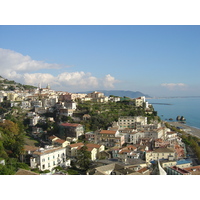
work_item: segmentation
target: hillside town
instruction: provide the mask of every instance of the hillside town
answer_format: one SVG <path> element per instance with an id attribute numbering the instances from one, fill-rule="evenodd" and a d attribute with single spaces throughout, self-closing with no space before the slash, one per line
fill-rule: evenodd
<path id="1" fill-rule="evenodd" d="M 26 138 L 18 157 L 20 163 L 26 164 L 29 168 L 18 167 L 14 175 L 39 175 L 43 174 L 52 175 L 71 175 L 69 174 L 86 175 L 195 175 L 200 174 L 200 167 L 199 163 L 194 161 L 188 153 L 188 147 L 183 141 L 180 132 L 173 130 L 165 125 L 156 114 L 153 107 L 144 96 L 132 99 L 127 97 L 105 96 L 104 93 L 96 91 L 86 94 L 57 91 L 52 90 L 49 84 L 43 89 L 39 83 L 38 87 L 25 90 L 20 88 L 15 84 L 8 85 L 4 84 L 0 93 L 1 112 L 0 119 L 0 127 L 4 127 L 14 117 L 19 118 L 22 112 L 24 115 L 23 122 L 26 127 Z M 109 104 L 108 109 L 112 116 L 109 106 L 122 104 L 126 105 L 128 109 L 133 108 L 134 114 L 123 115 L 124 109 L 118 110 L 115 115 L 115 120 L 110 123 L 106 126 L 97 122 L 91 121 L 97 116 L 106 112 L 105 106 Z M 6 166 L 6 158 L 1 152 L 0 157 L 0 167 Z M 100 106 L 93 110 L 89 107 L 83 111 L 82 108 L 86 103 Z M 1 129 L 0 134 L 0 140 L 4 141 L 4 133 Z M 12 86 L 12 91 L 7 89 Z M 5 153 L 9 154 L 8 149 Z M 109 121 L 108 117 L 105 121 Z"/>

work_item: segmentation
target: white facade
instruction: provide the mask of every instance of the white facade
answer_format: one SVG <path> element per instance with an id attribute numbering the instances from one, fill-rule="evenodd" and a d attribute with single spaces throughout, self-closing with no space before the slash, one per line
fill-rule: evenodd
<path id="1" fill-rule="evenodd" d="M 146 152 L 145 156 L 146 158 L 146 162 L 149 162 L 155 160 L 162 159 L 171 160 L 175 160 L 176 158 L 175 151 L 173 149 L 167 148 L 159 148 L 153 151 L 150 151 Z"/>
<path id="2" fill-rule="evenodd" d="M 70 166 L 70 161 L 68 160 L 67 162 L 66 157 L 66 148 L 60 147 L 55 148 L 53 147 L 46 147 L 45 149 L 41 148 L 38 150 L 34 152 L 33 151 L 33 156 L 30 160 L 31 169 L 32 168 L 38 168 L 43 171 L 45 170 L 49 170 L 51 171 L 54 167 L 61 166 Z"/>
<path id="3" fill-rule="evenodd" d="M 30 119 L 30 126 L 35 126 L 38 122 L 40 118 L 40 116 L 36 116 Z"/>
<path id="4" fill-rule="evenodd" d="M 65 102 L 64 105 L 66 108 L 76 110 L 77 106 L 77 103 L 75 102 Z"/>
<path id="5" fill-rule="evenodd" d="M 147 125 L 147 117 L 139 116 L 121 116 L 120 118 L 119 116 L 118 123 L 120 127 L 120 129 L 131 128 L 137 128 L 135 127 L 139 125 L 142 126 Z"/>

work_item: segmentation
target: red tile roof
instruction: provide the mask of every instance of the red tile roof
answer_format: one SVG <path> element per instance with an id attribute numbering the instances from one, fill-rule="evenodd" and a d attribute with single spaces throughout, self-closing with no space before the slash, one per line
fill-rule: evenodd
<path id="1" fill-rule="evenodd" d="M 85 145 L 81 142 L 79 143 L 75 143 L 68 146 L 72 147 L 77 147 Z"/>
<path id="2" fill-rule="evenodd" d="M 72 127 L 76 127 L 80 125 L 81 124 L 69 123 L 64 123 L 60 124 L 61 126 Z"/>
<path id="3" fill-rule="evenodd" d="M 58 138 L 54 135 L 53 135 L 48 138 L 51 140 L 52 140 L 56 138 Z"/>
<path id="4" fill-rule="evenodd" d="M 97 149 L 101 147 L 101 145 L 89 143 L 90 144 L 86 144 L 87 147 L 90 148 L 97 148 Z"/>
<path id="5" fill-rule="evenodd" d="M 89 147 L 85 150 L 91 152 L 94 148 L 93 147 Z M 80 146 L 76 149 L 79 150 L 84 146 Z"/>
<path id="6" fill-rule="evenodd" d="M 34 146 L 24 145 L 24 150 L 27 151 L 35 151 L 39 149 L 39 147 Z"/>
<path id="7" fill-rule="evenodd" d="M 195 171 L 193 170 L 197 170 L 200 171 L 200 165 L 196 166 L 194 166 L 186 168 L 183 169 L 186 170 L 190 172 Z"/>
<path id="8" fill-rule="evenodd" d="M 143 173 L 149 170 L 149 169 L 145 167 L 141 169 L 136 172 Z"/>
<path id="9" fill-rule="evenodd" d="M 117 132 L 115 131 L 106 130 L 102 130 L 101 129 L 100 134 L 115 134 Z"/>
<path id="10" fill-rule="evenodd" d="M 60 139 L 56 139 L 54 142 L 62 144 L 67 141 Z"/>
<path id="11" fill-rule="evenodd" d="M 45 149 L 42 151 L 37 151 L 33 152 L 33 154 L 40 155 L 46 154 L 58 151 L 58 150 L 65 149 L 64 147 L 56 147 L 58 148 Z"/>
<path id="12" fill-rule="evenodd" d="M 136 147 L 132 145 L 129 145 L 124 148 L 133 149 L 135 149 L 133 150 L 138 149 Z"/>
<path id="13" fill-rule="evenodd" d="M 121 149 L 119 152 L 119 154 L 128 153 L 132 152 L 131 151 L 127 149 Z"/>

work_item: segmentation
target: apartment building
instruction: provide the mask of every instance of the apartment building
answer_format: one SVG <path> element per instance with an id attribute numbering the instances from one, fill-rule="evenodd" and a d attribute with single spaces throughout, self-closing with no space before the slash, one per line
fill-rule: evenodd
<path id="1" fill-rule="evenodd" d="M 120 127 L 120 129 L 130 128 L 134 129 L 141 128 L 141 126 L 143 126 L 147 125 L 147 117 L 139 116 L 121 116 L 120 118 L 119 116 L 118 123 Z"/>
<path id="2" fill-rule="evenodd" d="M 118 131 L 106 130 L 101 130 L 98 135 L 98 143 L 103 145 L 107 147 L 112 147 L 116 146 L 120 147 L 125 143 L 125 139 L 124 135 L 121 135 Z"/>
<path id="3" fill-rule="evenodd" d="M 72 139 L 77 140 L 79 136 L 83 135 L 84 133 L 84 129 L 83 125 L 74 123 L 62 123 L 61 125 L 60 123 L 59 129 L 60 127 L 59 132 L 59 137 L 64 140 L 66 140 L 67 137 L 72 138 Z"/>
<path id="4" fill-rule="evenodd" d="M 59 166 L 70 166 L 70 161 L 68 160 L 66 160 L 66 148 L 60 147 L 46 146 L 45 148 L 41 148 L 37 150 L 32 153 L 32 157 L 30 159 L 30 167 L 33 168 L 38 168 L 43 171 L 45 170 L 49 170 L 51 171 L 54 167 Z"/>
<path id="5" fill-rule="evenodd" d="M 167 160 L 174 160 L 176 159 L 176 155 L 175 150 L 174 150 L 171 148 L 159 148 L 153 151 L 147 151 L 146 154 L 146 162 L 149 162 L 160 159 Z"/>
<path id="6" fill-rule="evenodd" d="M 97 160 L 95 159 L 99 158 L 99 153 L 104 151 L 105 150 L 105 146 L 103 145 L 94 144 L 90 143 L 87 143 L 86 145 L 88 153 L 89 151 L 91 155 L 91 160 Z M 74 144 L 68 145 L 66 148 L 67 156 L 72 157 L 76 157 L 77 155 L 77 151 L 81 149 L 84 145 L 83 143 L 76 143 Z"/>

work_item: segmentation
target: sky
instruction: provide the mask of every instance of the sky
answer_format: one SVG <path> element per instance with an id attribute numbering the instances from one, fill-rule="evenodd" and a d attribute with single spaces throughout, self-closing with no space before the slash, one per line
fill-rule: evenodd
<path id="1" fill-rule="evenodd" d="M 151 96 L 177 96 L 200 95 L 200 26 L 162 25 L 67 25 L 0 25 L 0 67 L 1 71 L 0 75 L 7 79 L 14 80 L 23 84 L 28 84 L 37 86 L 40 82 L 44 88 L 48 83 L 53 90 L 72 92 L 78 92 L 94 90 L 125 90 L 138 91 Z"/>

